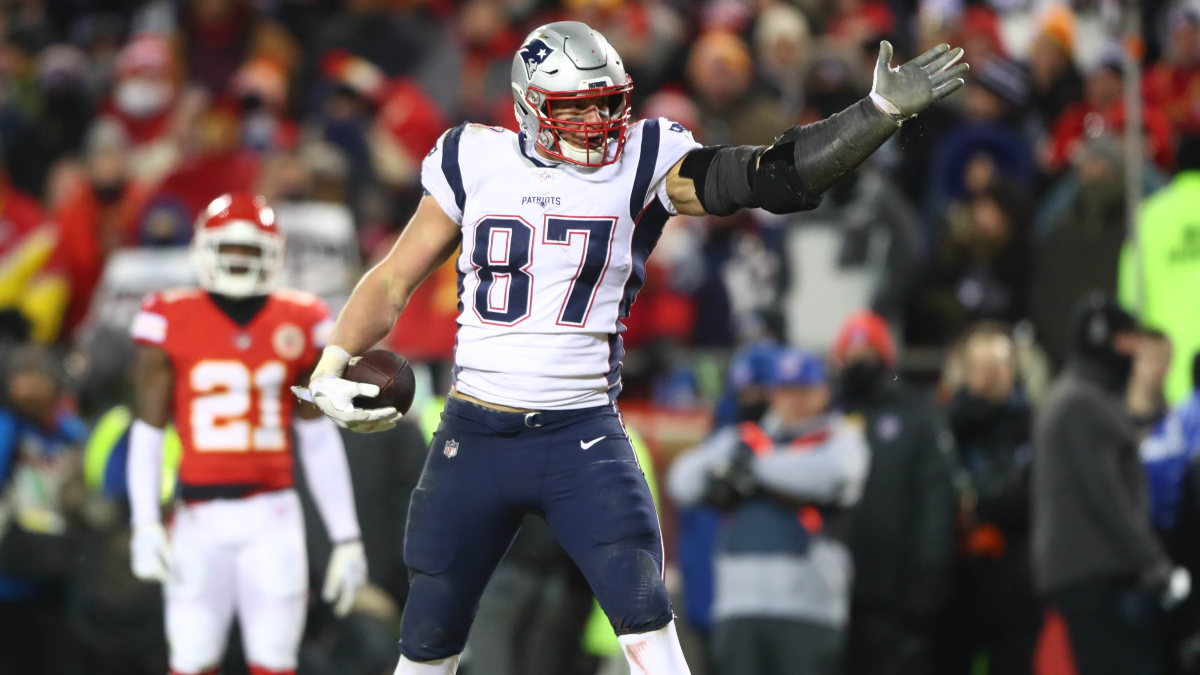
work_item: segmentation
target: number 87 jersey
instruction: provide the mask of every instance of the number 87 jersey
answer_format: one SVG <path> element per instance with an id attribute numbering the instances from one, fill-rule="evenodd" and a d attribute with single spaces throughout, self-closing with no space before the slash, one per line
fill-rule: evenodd
<path id="1" fill-rule="evenodd" d="M 220 309 L 206 292 L 199 289 L 178 289 L 148 295 L 130 329 L 135 343 L 161 348 L 170 359 L 174 375 L 172 414 L 184 451 L 179 470 L 180 494 L 186 500 L 241 497 L 292 487 L 293 479 L 290 431 L 295 399 L 287 388 L 310 371 L 326 341 L 331 324 L 326 306 L 313 295 L 281 289 L 271 293 L 263 306 L 245 326 L 238 324 Z"/>
<path id="2" fill-rule="evenodd" d="M 525 134 L 469 123 L 446 132 L 423 162 L 422 185 L 448 216 L 462 226 L 462 248 L 457 260 L 459 307 L 455 352 L 455 386 L 458 391 L 492 403 L 531 409 L 566 409 L 605 405 L 620 392 L 621 322 L 645 280 L 645 263 L 674 209 L 666 195 L 665 175 L 684 155 L 699 146 L 681 125 L 661 118 L 631 124 L 623 151 L 614 163 L 595 168 L 552 162 L 535 153 Z"/>

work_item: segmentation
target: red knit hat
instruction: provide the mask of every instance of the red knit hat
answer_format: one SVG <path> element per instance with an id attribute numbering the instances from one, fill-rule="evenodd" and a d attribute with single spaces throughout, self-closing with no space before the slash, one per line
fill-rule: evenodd
<path id="1" fill-rule="evenodd" d="M 844 362 L 846 351 L 853 345 L 867 344 L 877 352 L 882 362 L 889 367 L 895 367 L 897 356 L 895 341 L 885 320 L 876 313 L 869 311 L 862 311 L 851 315 L 844 321 L 835 341 L 830 355 L 834 365 L 840 367 Z"/>

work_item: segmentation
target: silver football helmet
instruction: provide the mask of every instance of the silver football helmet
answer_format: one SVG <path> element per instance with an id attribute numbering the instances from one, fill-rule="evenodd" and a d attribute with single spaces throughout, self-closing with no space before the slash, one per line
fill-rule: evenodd
<path id="1" fill-rule="evenodd" d="M 605 37 L 585 24 L 565 20 L 541 26 L 528 35 L 513 61 L 511 79 L 517 120 L 526 137 L 549 156 L 583 166 L 598 167 L 615 162 L 623 149 L 630 117 L 630 95 L 632 83 L 619 56 Z M 570 114 L 568 118 L 555 117 L 551 103 L 594 98 L 600 121 L 586 121 L 583 115 Z"/>

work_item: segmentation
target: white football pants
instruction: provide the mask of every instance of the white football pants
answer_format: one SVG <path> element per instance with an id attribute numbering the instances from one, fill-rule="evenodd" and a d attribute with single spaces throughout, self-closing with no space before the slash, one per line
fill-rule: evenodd
<path id="1" fill-rule="evenodd" d="M 203 673 L 221 664 L 235 611 L 239 621 L 247 663 L 269 671 L 290 671 L 296 669 L 297 653 L 305 622 L 308 576 L 303 517 L 298 496 L 292 489 L 235 500 L 217 500 L 179 507 L 170 530 L 174 559 L 170 579 L 164 590 L 166 627 L 172 672 L 184 675 Z"/>

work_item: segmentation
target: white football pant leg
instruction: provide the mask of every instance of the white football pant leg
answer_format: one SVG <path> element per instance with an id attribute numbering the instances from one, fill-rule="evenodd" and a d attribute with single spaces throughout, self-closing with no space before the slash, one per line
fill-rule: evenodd
<path id="1" fill-rule="evenodd" d="M 679 643 L 674 621 L 666 626 L 652 632 L 617 636 L 629 664 L 631 675 L 691 675 Z"/>
<path id="2" fill-rule="evenodd" d="M 431 662 L 412 662 L 402 655 L 393 675 L 455 675 L 459 664 L 460 654 L 451 657 Z"/>
<path id="3" fill-rule="evenodd" d="M 219 666 L 223 656 L 235 606 L 234 569 L 236 548 L 221 540 L 204 513 L 204 504 L 197 507 L 183 507 L 176 513 L 171 532 L 171 543 L 174 560 L 169 580 L 164 589 L 166 631 L 169 647 L 169 660 L 171 671 L 183 675 L 202 673 Z"/>
<path id="4" fill-rule="evenodd" d="M 256 496 L 246 500 L 256 513 L 247 515 L 256 521 L 254 537 L 246 541 L 237 558 L 236 567 L 237 611 L 247 663 L 271 671 L 293 671 L 297 666 L 297 656 L 306 618 L 308 571 L 303 518 L 299 497 L 293 490 Z"/>

